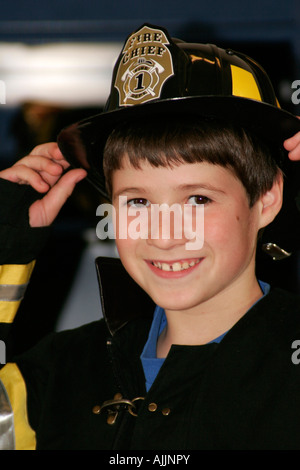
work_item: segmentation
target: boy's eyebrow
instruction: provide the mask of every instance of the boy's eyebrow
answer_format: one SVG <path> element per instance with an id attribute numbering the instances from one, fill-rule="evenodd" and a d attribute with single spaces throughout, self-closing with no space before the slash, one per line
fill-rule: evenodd
<path id="1" fill-rule="evenodd" d="M 208 190 L 214 192 L 225 194 L 225 191 L 212 185 L 208 183 L 197 183 L 193 184 L 181 184 L 175 187 L 174 190 L 177 191 L 187 191 Z M 126 187 L 122 188 L 114 194 L 113 199 L 115 199 L 123 194 L 130 193 L 137 193 L 142 194 L 147 192 L 147 188 L 143 187 Z"/>
<path id="2" fill-rule="evenodd" d="M 197 183 L 195 184 L 182 184 L 178 185 L 175 189 L 185 191 L 185 190 L 192 191 L 202 190 L 202 189 L 220 193 L 225 194 L 225 191 L 220 188 L 214 186 L 208 183 Z"/>
<path id="3" fill-rule="evenodd" d="M 113 195 L 113 199 L 114 199 L 122 195 L 122 194 L 131 193 L 144 193 L 146 192 L 145 188 L 139 187 L 124 187 L 119 190 Z"/>

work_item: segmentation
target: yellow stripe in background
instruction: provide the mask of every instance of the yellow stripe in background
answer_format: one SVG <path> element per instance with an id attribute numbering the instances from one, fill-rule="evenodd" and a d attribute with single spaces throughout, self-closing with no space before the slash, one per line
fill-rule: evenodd
<path id="1" fill-rule="evenodd" d="M 36 442 L 35 433 L 29 425 L 27 413 L 27 397 L 26 386 L 22 376 L 16 364 L 8 363 L 0 370 L 0 377 L 8 395 L 14 415 L 15 442 L 16 450 L 34 450 L 36 447 Z"/>
<path id="2" fill-rule="evenodd" d="M 254 77 L 249 71 L 233 65 L 230 65 L 231 69 L 232 79 L 232 95 L 236 96 L 262 101 L 260 93 Z"/>

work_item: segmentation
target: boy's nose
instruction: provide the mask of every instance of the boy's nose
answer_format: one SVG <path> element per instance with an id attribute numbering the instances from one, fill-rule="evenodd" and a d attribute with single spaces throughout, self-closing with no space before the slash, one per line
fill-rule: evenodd
<path id="1" fill-rule="evenodd" d="M 148 227 L 148 236 L 147 238 L 148 244 L 165 250 L 170 249 L 178 245 L 183 245 L 188 241 L 184 234 L 183 223 L 182 218 L 170 216 L 170 214 L 165 214 L 162 212 L 160 212 L 158 217 L 152 217 L 150 221 Z"/>
<path id="2" fill-rule="evenodd" d="M 188 242 L 185 238 L 179 239 L 175 239 L 174 237 L 166 238 L 161 237 L 155 238 L 148 237 L 147 241 L 148 245 L 164 250 L 168 250 L 173 248 L 177 246 L 184 245 Z"/>

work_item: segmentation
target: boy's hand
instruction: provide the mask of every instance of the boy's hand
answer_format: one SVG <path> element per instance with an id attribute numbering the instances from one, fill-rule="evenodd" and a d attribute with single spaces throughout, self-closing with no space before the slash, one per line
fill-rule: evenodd
<path id="1" fill-rule="evenodd" d="M 295 135 L 288 139 L 284 141 L 284 148 L 289 152 L 288 155 L 291 160 L 300 160 L 300 132 L 297 132 Z M 300 119 L 300 117 L 297 118 Z"/>
<path id="2" fill-rule="evenodd" d="M 50 225 L 54 220 L 62 207 L 72 192 L 76 184 L 86 176 L 85 170 L 81 169 L 73 169 L 63 174 L 64 170 L 70 166 L 63 157 L 56 143 L 55 142 L 36 146 L 30 154 L 17 162 L 11 167 L 0 172 L 0 177 L 9 181 L 21 184 L 29 184 L 37 191 L 46 195 L 43 198 L 35 201 L 31 206 L 29 210 L 29 222 L 32 227 L 41 227 Z"/>

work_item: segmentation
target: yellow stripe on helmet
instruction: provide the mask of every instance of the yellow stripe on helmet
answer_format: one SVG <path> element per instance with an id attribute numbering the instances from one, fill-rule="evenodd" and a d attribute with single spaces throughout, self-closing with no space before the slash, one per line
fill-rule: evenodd
<path id="1" fill-rule="evenodd" d="M 252 73 L 242 68 L 230 64 L 231 69 L 232 81 L 232 95 L 247 98 L 255 100 L 262 101 L 261 95 L 258 87 L 254 77 L 253 77 Z"/>

